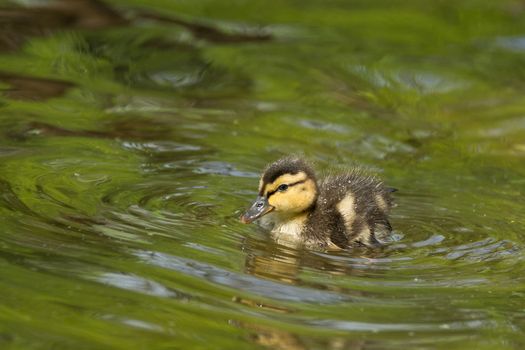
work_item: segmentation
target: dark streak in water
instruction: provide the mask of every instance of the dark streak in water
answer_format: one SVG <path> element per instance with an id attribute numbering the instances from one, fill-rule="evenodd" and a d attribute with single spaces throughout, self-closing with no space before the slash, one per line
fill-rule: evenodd
<path id="1" fill-rule="evenodd" d="M 270 41 L 273 37 L 267 33 L 226 33 L 212 26 L 203 24 L 202 23 L 192 22 L 172 16 L 168 16 L 155 13 L 148 13 L 144 11 L 139 11 L 138 17 L 181 26 L 192 32 L 192 34 L 198 38 L 217 43 L 236 43 L 259 42 Z"/>
<path id="2" fill-rule="evenodd" d="M 6 97 L 19 100 L 46 100 L 52 98 L 61 96 L 76 85 L 73 83 L 56 79 L 46 79 L 0 72 L 0 80 L 10 85 L 10 87 L 3 90 Z"/>

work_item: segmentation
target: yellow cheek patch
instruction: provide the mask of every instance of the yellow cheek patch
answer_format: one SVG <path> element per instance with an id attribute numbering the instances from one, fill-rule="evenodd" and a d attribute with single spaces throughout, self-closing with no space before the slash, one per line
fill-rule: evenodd
<path id="1" fill-rule="evenodd" d="M 300 172 L 296 174 L 286 174 L 279 176 L 276 180 L 271 183 L 266 185 L 264 192 L 265 195 L 276 190 L 281 184 L 291 184 L 305 180 L 307 177 L 306 173 L 301 171 L 302 172 Z"/>
<path id="2" fill-rule="evenodd" d="M 277 192 L 269 198 L 269 204 L 276 208 L 276 210 L 281 211 L 296 211 L 292 210 L 298 207 L 302 207 L 304 200 L 300 193 L 295 193 L 296 191 L 292 192 L 285 193 Z"/>
<path id="3" fill-rule="evenodd" d="M 283 200 L 279 197 L 281 197 L 281 193 L 275 193 L 275 194 L 271 196 L 268 200 L 268 204 L 276 208 L 278 208 Z"/>
<path id="4" fill-rule="evenodd" d="M 269 199 L 269 204 L 274 207 L 276 211 L 295 213 L 302 212 L 310 207 L 315 199 L 317 193 L 314 182 L 312 180 L 308 180 L 303 183 L 292 186 L 285 192 L 275 192 Z"/>

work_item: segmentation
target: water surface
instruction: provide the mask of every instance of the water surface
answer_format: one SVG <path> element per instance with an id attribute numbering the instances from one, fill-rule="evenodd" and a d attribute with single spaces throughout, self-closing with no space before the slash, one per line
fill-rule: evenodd
<path id="1" fill-rule="evenodd" d="M 525 187 L 525 6 L 519 1 L 321 1 L 211 1 L 18 1 L 0 3 L 0 214 L 0 348 L 11 349 L 522 349 L 525 345 L 524 191 Z M 298 250 L 271 242 L 262 228 L 239 224 L 237 217 L 255 196 L 259 173 L 266 163 L 294 151 L 307 155 L 324 173 L 357 165 L 379 174 L 389 185 L 399 189 L 392 217 L 396 240 L 382 250 L 332 253 Z"/>

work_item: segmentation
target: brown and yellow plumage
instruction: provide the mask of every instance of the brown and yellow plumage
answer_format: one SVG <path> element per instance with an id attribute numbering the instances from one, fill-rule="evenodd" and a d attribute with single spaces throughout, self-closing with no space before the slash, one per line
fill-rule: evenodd
<path id="1" fill-rule="evenodd" d="M 260 218 L 264 225 L 271 226 L 273 235 L 277 240 L 297 243 L 316 248 L 343 249 L 353 246 L 376 246 L 380 244 L 378 238 L 389 235 L 392 229 L 388 219 L 388 213 L 392 206 L 391 189 L 385 187 L 381 181 L 356 169 L 337 175 L 331 175 L 318 182 L 311 166 L 301 158 L 289 156 L 270 164 L 264 171 L 259 183 L 259 195 L 254 203 L 241 218 L 242 222 L 248 223 Z"/>

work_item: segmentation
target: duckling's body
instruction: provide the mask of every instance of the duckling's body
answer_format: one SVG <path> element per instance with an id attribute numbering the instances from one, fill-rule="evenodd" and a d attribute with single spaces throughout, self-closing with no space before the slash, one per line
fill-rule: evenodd
<path id="1" fill-rule="evenodd" d="M 240 219 L 247 223 L 262 217 L 263 225 L 271 227 L 273 236 L 276 240 L 303 244 L 309 247 L 331 249 L 344 249 L 355 245 L 374 246 L 379 245 L 378 237 L 385 237 L 392 231 L 388 218 L 388 213 L 392 205 L 391 189 L 385 187 L 382 182 L 373 177 L 365 175 L 360 170 L 354 170 L 338 175 L 329 176 L 318 182 L 312 169 L 304 160 L 296 157 L 286 157 L 268 165 L 261 178 L 259 188 L 259 196 L 254 204 Z"/>

